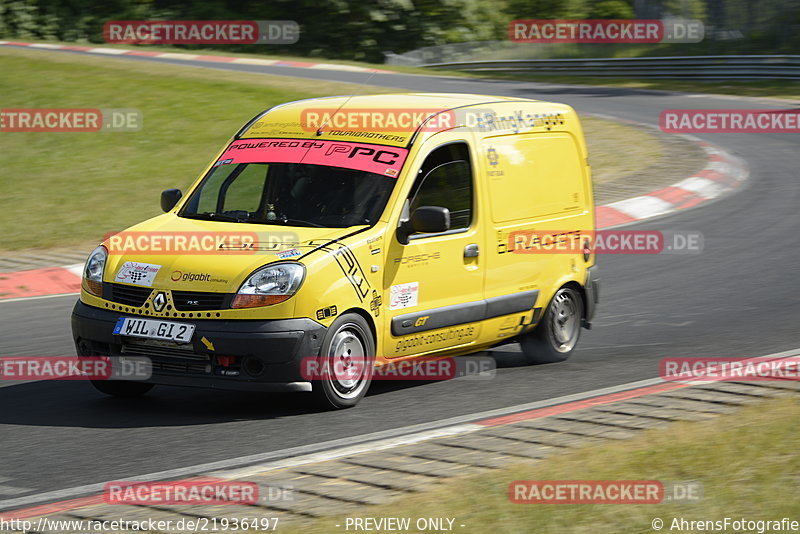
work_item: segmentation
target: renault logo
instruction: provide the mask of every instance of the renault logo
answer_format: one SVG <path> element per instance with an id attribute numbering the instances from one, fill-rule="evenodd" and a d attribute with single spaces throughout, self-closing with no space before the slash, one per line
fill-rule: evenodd
<path id="1" fill-rule="evenodd" d="M 153 306 L 156 312 L 161 312 L 164 308 L 166 304 L 167 300 L 166 296 L 164 292 L 158 292 L 153 300 Z"/>

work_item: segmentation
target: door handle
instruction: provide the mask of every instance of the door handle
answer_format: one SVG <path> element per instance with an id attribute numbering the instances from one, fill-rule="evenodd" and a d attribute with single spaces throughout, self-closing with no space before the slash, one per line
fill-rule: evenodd
<path id="1" fill-rule="evenodd" d="M 468 258 L 477 257 L 479 254 L 479 248 L 477 244 L 470 244 L 465 247 L 464 252 L 464 258 Z"/>

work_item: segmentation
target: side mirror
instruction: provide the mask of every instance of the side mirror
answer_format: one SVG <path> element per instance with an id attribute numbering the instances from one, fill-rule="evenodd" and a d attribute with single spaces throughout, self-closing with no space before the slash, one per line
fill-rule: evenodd
<path id="1" fill-rule="evenodd" d="M 164 212 L 168 212 L 173 209 L 182 197 L 182 193 L 180 189 L 168 189 L 161 192 L 161 207 Z"/>
<path id="2" fill-rule="evenodd" d="M 411 227 L 415 233 L 437 233 L 444 232 L 450 229 L 450 213 L 448 208 L 437 206 L 421 206 L 414 211 L 411 216 Z"/>

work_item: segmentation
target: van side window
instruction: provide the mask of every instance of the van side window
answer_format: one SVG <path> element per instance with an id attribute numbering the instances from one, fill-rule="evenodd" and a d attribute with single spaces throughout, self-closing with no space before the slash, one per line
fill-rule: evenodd
<path id="1" fill-rule="evenodd" d="M 437 206 L 449 208 L 451 221 L 451 230 L 467 229 L 472 222 L 473 198 L 473 183 L 469 152 L 466 143 L 453 143 L 441 147 L 433 151 L 426 159 L 421 167 L 416 181 L 412 188 L 409 196 L 411 213 L 420 206 Z"/>

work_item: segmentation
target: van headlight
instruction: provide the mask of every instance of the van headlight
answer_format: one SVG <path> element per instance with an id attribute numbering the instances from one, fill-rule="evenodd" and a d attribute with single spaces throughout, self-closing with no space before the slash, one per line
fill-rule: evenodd
<path id="1" fill-rule="evenodd" d="M 83 273 L 82 287 L 88 292 L 97 296 L 102 296 L 102 284 L 104 271 L 108 255 L 108 252 L 105 246 L 100 245 L 94 249 L 87 259 Z"/>
<path id="2" fill-rule="evenodd" d="M 272 305 L 286 301 L 297 292 L 303 281 L 305 274 L 305 267 L 299 263 L 279 263 L 264 267 L 254 272 L 241 286 L 231 305 L 232 308 L 246 308 Z"/>

